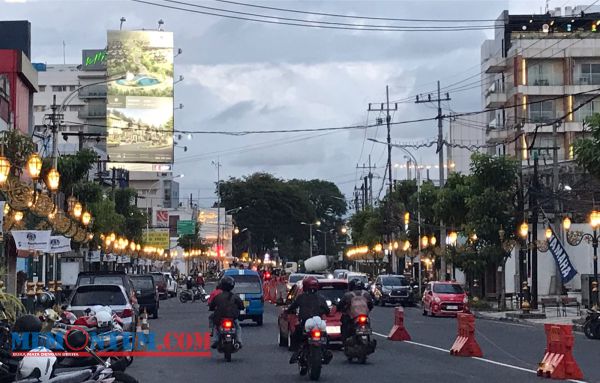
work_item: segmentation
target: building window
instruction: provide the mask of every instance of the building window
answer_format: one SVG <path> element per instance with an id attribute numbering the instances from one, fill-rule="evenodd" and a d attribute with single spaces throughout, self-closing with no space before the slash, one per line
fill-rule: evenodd
<path id="1" fill-rule="evenodd" d="M 529 61 L 527 69 L 527 85 L 532 86 L 544 86 L 563 85 L 562 61 L 553 60 L 555 61 Z"/>
<path id="2" fill-rule="evenodd" d="M 83 106 L 81 105 L 69 105 L 68 109 L 70 110 L 68 111 L 72 111 L 76 112 L 80 110 L 82 110 Z"/>
<path id="3" fill-rule="evenodd" d="M 528 105 L 529 114 L 529 118 L 530 122 L 538 123 L 539 122 L 548 122 L 552 120 L 556 117 L 554 100 L 544 100 L 546 101 L 532 102 Z"/>
<path id="4" fill-rule="evenodd" d="M 579 70 L 578 78 L 575 79 L 575 83 L 581 85 L 600 85 L 600 63 L 584 63 L 579 65 Z"/>
<path id="5" fill-rule="evenodd" d="M 52 87 L 52 91 L 55 92 L 63 92 L 67 91 L 67 86 L 65 85 L 53 85 Z"/>
<path id="6" fill-rule="evenodd" d="M 70 85 L 69 88 L 70 91 L 75 91 L 77 88 L 77 86 L 75 85 Z"/>
<path id="7" fill-rule="evenodd" d="M 580 97 L 576 97 L 574 108 L 581 106 L 575 113 L 575 120 L 579 122 L 583 122 L 587 117 L 591 116 L 596 113 L 600 113 L 600 99 L 593 100 L 589 101 L 590 96 L 584 96 Z"/>
<path id="8" fill-rule="evenodd" d="M 46 86 L 44 85 L 39 85 L 39 91 L 41 92 L 45 92 Z"/>
<path id="9" fill-rule="evenodd" d="M 42 105 L 38 105 L 34 106 L 34 111 L 37 112 L 44 112 L 46 110 L 46 106 Z"/>

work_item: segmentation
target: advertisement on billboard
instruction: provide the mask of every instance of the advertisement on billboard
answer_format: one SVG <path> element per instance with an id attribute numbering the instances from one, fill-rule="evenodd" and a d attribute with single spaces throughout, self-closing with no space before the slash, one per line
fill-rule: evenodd
<path id="1" fill-rule="evenodd" d="M 136 163 L 173 163 L 173 36 L 172 32 L 156 31 L 108 31 L 106 64 L 108 77 L 122 77 L 108 83 L 107 100 L 107 149 L 111 162 Z"/>
<path id="2" fill-rule="evenodd" d="M 161 249 L 169 249 L 170 244 L 169 228 L 165 229 L 143 229 L 143 239 L 144 245 L 155 247 Z"/>

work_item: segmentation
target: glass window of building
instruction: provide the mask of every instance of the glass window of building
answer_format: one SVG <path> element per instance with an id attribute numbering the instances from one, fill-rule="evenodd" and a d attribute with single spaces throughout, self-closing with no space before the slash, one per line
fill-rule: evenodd
<path id="1" fill-rule="evenodd" d="M 555 100 L 545 100 L 543 101 L 533 101 L 528 105 L 529 117 L 529 122 L 537 123 L 542 122 L 548 122 L 556 118 L 555 105 Z"/>
<path id="2" fill-rule="evenodd" d="M 531 60 L 527 65 L 527 85 L 532 86 L 548 86 L 563 85 L 563 79 L 562 62 L 558 60 Z"/>
<path id="3" fill-rule="evenodd" d="M 574 82 L 579 85 L 600 85 L 600 63 L 581 63 L 576 66 L 576 70 Z"/>

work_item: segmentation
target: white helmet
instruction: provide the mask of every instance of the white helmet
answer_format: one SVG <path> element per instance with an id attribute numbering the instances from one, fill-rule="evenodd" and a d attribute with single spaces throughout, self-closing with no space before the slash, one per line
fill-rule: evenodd
<path id="1" fill-rule="evenodd" d="M 43 315 L 46 319 L 52 321 L 52 322 L 56 322 L 60 320 L 60 318 L 58 314 L 54 310 L 49 308 L 50 309 L 45 309 Z"/>
<path id="2" fill-rule="evenodd" d="M 113 319 L 111 313 L 108 312 L 104 310 L 100 310 L 102 311 L 97 312 L 95 316 L 96 317 L 97 325 L 100 328 L 111 327 L 113 323 Z"/>
<path id="3" fill-rule="evenodd" d="M 19 364 L 18 379 L 31 378 L 37 378 L 41 382 L 47 382 L 51 377 L 53 371 L 53 367 L 57 359 L 55 355 L 50 350 L 43 347 L 39 347 L 31 350 L 23 357 Z M 41 352 L 48 353 L 47 356 L 37 356 Z"/>

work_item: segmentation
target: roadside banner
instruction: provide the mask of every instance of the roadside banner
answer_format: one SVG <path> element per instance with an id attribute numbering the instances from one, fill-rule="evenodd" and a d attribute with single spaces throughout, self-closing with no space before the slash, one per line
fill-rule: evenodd
<path id="1" fill-rule="evenodd" d="M 101 255 L 100 250 L 95 250 L 93 251 L 89 251 L 88 254 L 88 262 L 95 263 L 97 263 L 101 261 Z"/>
<path id="2" fill-rule="evenodd" d="M 116 260 L 116 256 L 112 253 L 107 253 L 109 254 L 104 254 L 104 259 L 102 259 L 106 262 L 115 262 Z"/>
<path id="3" fill-rule="evenodd" d="M 12 234 L 16 244 L 17 250 L 37 251 L 44 252 L 48 252 L 50 247 L 50 243 L 51 231 L 47 230 L 42 231 L 38 230 L 12 230 L 11 233 Z"/>
<path id="4" fill-rule="evenodd" d="M 559 270 L 561 275 L 562 283 L 565 284 L 572 280 L 578 273 L 571 262 L 569 257 L 567 253 L 555 232 L 551 226 L 552 236 L 548 240 L 548 246 L 550 251 L 554 258 Z"/>
<path id="5" fill-rule="evenodd" d="M 71 252 L 71 239 L 63 236 L 50 236 L 50 248 L 48 252 L 53 254 Z"/>
<path id="6" fill-rule="evenodd" d="M 169 228 L 161 229 L 155 229 L 143 230 L 143 234 L 144 244 L 150 246 L 155 247 L 161 249 L 168 249 L 170 246 L 170 241 Z"/>

